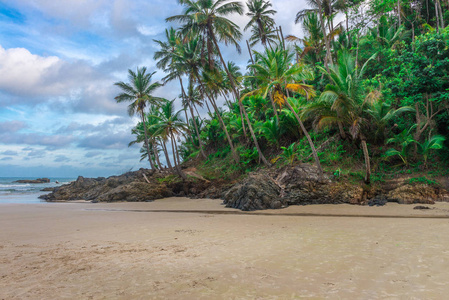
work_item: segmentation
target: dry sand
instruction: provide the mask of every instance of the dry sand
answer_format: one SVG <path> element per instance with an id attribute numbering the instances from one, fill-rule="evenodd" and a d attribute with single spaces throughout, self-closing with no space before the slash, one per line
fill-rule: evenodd
<path id="1" fill-rule="evenodd" d="M 181 198 L 171 198 L 148 203 L 122 203 L 100 204 L 82 203 L 6 204 L 0 205 L 0 299 L 293 299 L 302 298 L 323 299 L 447 299 L 449 292 L 449 213 L 449 203 L 440 203 L 425 211 L 413 210 L 413 206 L 388 204 L 384 207 L 364 207 L 344 205 L 328 205 L 293 207 L 281 210 L 240 214 L 235 210 L 223 208 L 218 200 L 193 200 Z M 315 216 L 319 214 L 348 215 L 343 217 L 329 216 Z"/>

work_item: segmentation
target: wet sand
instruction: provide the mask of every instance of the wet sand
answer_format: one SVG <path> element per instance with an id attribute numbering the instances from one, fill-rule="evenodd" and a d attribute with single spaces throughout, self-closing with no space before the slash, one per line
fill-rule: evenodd
<path id="1" fill-rule="evenodd" d="M 319 205 L 246 213 L 222 207 L 219 200 L 193 200 L 182 198 L 171 198 L 148 203 L 72 203 L 0 204 L 0 299 L 295 299 L 299 298 L 330 299 L 445 299 L 449 293 L 448 277 L 449 263 L 449 203 L 430 204 L 431 210 L 413 210 L 414 205 L 389 204 L 383 207 L 365 207 L 345 205 Z"/>

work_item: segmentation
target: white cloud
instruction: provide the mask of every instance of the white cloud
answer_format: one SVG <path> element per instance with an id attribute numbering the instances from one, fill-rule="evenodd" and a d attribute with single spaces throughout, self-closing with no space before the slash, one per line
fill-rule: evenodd
<path id="1" fill-rule="evenodd" d="M 27 49 L 21 48 L 15 48 L 6 50 L 0 46 L 0 89 L 13 93 L 16 93 L 28 95 L 43 92 L 50 87 L 42 86 L 44 77 L 48 75 L 60 66 L 61 62 L 59 58 L 53 56 L 47 57 L 43 57 L 31 54 Z"/>

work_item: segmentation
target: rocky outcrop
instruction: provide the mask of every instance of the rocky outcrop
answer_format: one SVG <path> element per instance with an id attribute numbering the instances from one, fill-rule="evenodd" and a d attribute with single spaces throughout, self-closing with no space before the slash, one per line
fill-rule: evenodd
<path id="1" fill-rule="evenodd" d="M 40 198 L 49 201 L 74 200 L 85 200 L 110 202 L 117 201 L 149 201 L 166 197 L 177 196 L 193 197 L 210 188 L 212 183 L 197 176 L 192 176 L 192 179 L 184 182 L 177 178 L 171 178 L 169 173 L 155 173 L 153 170 L 141 169 L 137 171 L 129 172 L 119 176 L 113 176 L 106 178 L 102 177 L 96 178 L 87 178 L 80 176 L 72 183 L 53 188 L 53 192 L 49 194 L 40 196 Z"/>
<path id="2" fill-rule="evenodd" d="M 357 204 L 361 202 L 364 196 L 364 190 L 360 187 L 334 182 L 332 182 L 326 175 L 321 181 L 316 167 L 308 164 L 301 164 L 294 167 L 285 167 L 279 170 L 272 170 L 265 173 L 260 172 L 249 175 L 243 182 L 235 184 L 222 195 L 225 206 L 245 210 L 276 209 L 291 205 L 353 203 Z"/>
<path id="3" fill-rule="evenodd" d="M 39 179 L 31 180 L 18 180 L 13 182 L 16 183 L 27 183 L 34 184 L 45 183 L 49 183 L 50 181 L 50 179 L 46 178 L 37 178 Z"/>
<path id="4" fill-rule="evenodd" d="M 342 203 L 362 205 L 380 206 L 390 202 L 396 202 L 402 204 L 432 204 L 436 201 L 449 201 L 449 192 L 441 187 L 425 184 L 410 185 L 407 180 L 398 180 L 386 183 L 385 187 L 372 187 L 361 184 L 345 182 L 345 178 L 331 179 L 327 176 L 320 180 L 317 167 L 307 164 L 301 164 L 293 167 L 287 166 L 283 168 L 257 172 L 249 175 L 243 182 L 235 184 L 222 194 L 225 206 L 245 210 L 254 210 L 279 208 L 291 205 L 326 204 L 338 204 Z"/>
<path id="5" fill-rule="evenodd" d="M 387 198 L 389 202 L 396 202 L 400 204 L 433 204 L 437 201 L 449 201 L 449 194 L 446 190 L 439 187 L 427 184 L 418 184 L 414 185 L 410 184 L 404 184 L 392 190 L 387 194 Z"/>
<path id="6" fill-rule="evenodd" d="M 150 170 L 143 169 L 118 176 L 94 178 L 85 178 L 80 176 L 77 180 L 69 184 L 54 188 L 53 192 L 40 198 L 49 201 L 67 200 L 118 201 L 149 201 L 161 198 L 176 196 L 199 198 L 221 198 L 226 206 L 247 211 L 266 209 L 276 209 L 292 205 L 323 204 L 336 204 L 343 203 L 376 206 L 383 205 L 388 202 L 397 202 L 403 204 L 432 204 L 436 201 L 449 201 L 449 192 L 441 186 L 422 184 L 413 185 L 409 184 L 410 180 L 398 179 L 386 182 L 383 186 L 371 187 L 359 183 L 349 182 L 344 177 L 336 178 L 331 178 L 325 175 L 321 181 L 317 169 L 314 165 L 304 164 L 294 166 L 286 166 L 280 169 L 274 168 L 260 170 L 250 174 L 240 181 L 231 183 L 221 179 L 211 182 L 198 175 L 194 167 L 186 170 L 190 180 L 183 181 L 178 177 L 165 173 L 156 173 Z"/>
<path id="7" fill-rule="evenodd" d="M 237 208 L 246 211 L 265 209 L 277 209 L 283 207 L 285 207 L 286 203 L 285 199 L 281 199 L 280 195 L 281 189 L 279 185 L 275 181 L 265 174 L 253 174 L 250 175 L 240 183 L 237 183 L 224 193 L 222 197 L 226 206 L 226 207 Z"/>
<path id="8" fill-rule="evenodd" d="M 286 199 L 288 205 L 324 204 L 351 203 L 358 203 L 361 201 L 363 194 L 363 189 L 359 187 L 354 187 L 347 184 L 338 183 L 331 181 L 329 177 L 324 175 L 324 179 L 320 180 L 318 170 L 315 166 L 307 164 L 301 164 L 294 167 L 286 167 L 277 175 L 276 180 L 284 190 L 284 195 L 281 196 Z"/>

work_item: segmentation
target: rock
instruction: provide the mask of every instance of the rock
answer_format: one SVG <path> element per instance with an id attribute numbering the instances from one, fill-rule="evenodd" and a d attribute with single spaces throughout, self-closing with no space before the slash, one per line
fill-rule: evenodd
<path id="1" fill-rule="evenodd" d="M 253 174 L 244 179 L 242 183 L 237 183 L 222 195 L 223 202 L 227 207 L 236 208 L 246 211 L 265 209 L 277 209 L 282 207 L 286 204 L 284 200 L 280 198 L 280 194 L 281 188 L 270 178 L 266 175 L 262 174 Z"/>
<path id="2" fill-rule="evenodd" d="M 212 184 L 206 181 L 194 178 L 190 181 L 183 182 L 179 179 L 169 183 L 161 183 L 160 179 L 168 174 L 155 173 L 154 171 L 144 169 L 133 172 L 129 172 L 119 176 L 113 176 L 106 178 L 102 177 L 96 178 L 87 178 L 80 176 L 72 183 L 54 188 L 53 192 L 49 194 L 38 197 L 47 201 L 68 200 L 88 200 L 97 202 L 106 201 L 104 202 L 121 201 L 149 201 L 162 198 L 176 196 L 192 196 L 201 192 Z"/>
<path id="3" fill-rule="evenodd" d="M 373 198 L 369 200 L 368 200 L 367 204 L 370 206 L 381 206 L 385 205 L 388 201 L 388 200 L 385 196 L 381 195 L 378 195 Z"/>
<path id="4" fill-rule="evenodd" d="M 55 188 L 51 187 L 47 187 L 40 190 L 41 191 L 50 191 L 50 192 L 54 191 Z"/>
<path id="5" fill-rule="evenodd" d="M 50 179 L 46 178 L 37 178 L 39 179 L 31 180 L 18 180 L 13 182 L 16 183 L 27 183 L 34 184 L 45 183 L 49 183 L 50 181 Z"/>
<path id="6" fill-rule="evenodd" d="M 387 196 L 389 202 L 396 202 L 400 204 L 414 204 L 418 203 L 425 204 L 433 204 L 439 200 L 439 190 L 432 186 L 426 184 L 422 184 L 412 185 L 406 184 L 390 191 Z"/>
<path id="7" fill-rule="evenodd" d="M 427 206 L 426 206 L 416 206 L 412 209 L 419 210 L 426 210 L 431 208 Z"/>
<path id="8" fill-rule="evenodd" d="M 360 204 L 363 197 L 363 190 L 360 186 L 356 186 L 344 183 L 331 181 L 328 176 L 324 175 L 323 181 L 319 181 L 319 174 L 318 169 L 313 165 L 303 164 L 293 167 L 284 167 L 276 178 L 276 180 L 284 190 L 283 198 L 287 200 L 288 205 L 326 204 L 350 203 L 355 204 Z"/>

